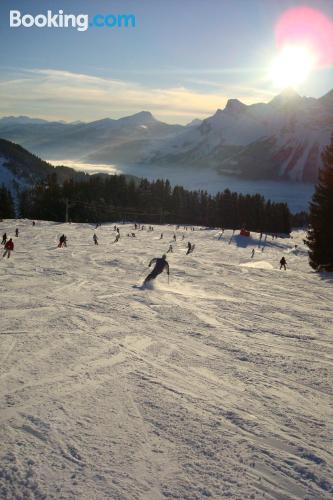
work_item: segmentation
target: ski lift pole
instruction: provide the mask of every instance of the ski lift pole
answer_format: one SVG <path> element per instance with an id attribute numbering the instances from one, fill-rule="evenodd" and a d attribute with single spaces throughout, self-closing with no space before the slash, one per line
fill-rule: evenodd
<path id="1" fill-rule="evenodd" d="M 68 223 L 69 219 L 69 201 L 67 197 L 65 200 L 66 207 L 65 218 L 65 222 Z"/>

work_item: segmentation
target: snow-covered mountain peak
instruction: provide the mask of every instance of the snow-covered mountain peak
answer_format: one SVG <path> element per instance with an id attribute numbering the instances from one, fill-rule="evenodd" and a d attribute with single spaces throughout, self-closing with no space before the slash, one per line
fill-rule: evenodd
<path id="1" fill-rule="evenodd" d="M 202 120 L 195 118 L 197 119 L 194 119 L 185 126 L 187 127 L 192 127 L 201 125 L 202 121 Z"/>
<path id="2" fill-rule="evenodd" d="M 134 125 L 147 125 L 155 123 L 157 121 L 154 117 L 151 112 L 146 111 L 142 111 L 135 114 L 122 118 L 117 121 L 122 122 L 126 122 L 130 123 Z"/>
<path id="3" fill-rule="evenodd" d="M 226 112 L 230 114 L 238 114 L 243 112 L 247 107 L 247 106 L 237 99 L 229 99 L 225 107 L 224 112 Z"/>
<path id="4" fill-rule="evenodd" d="M 270 104 L 276 106 L 283 106 L 291 104 L 299 103 L 301 102 L 303 98 L 292 88 L 286 88 L 279 94 L 272 99 L 269 103 Z"/>

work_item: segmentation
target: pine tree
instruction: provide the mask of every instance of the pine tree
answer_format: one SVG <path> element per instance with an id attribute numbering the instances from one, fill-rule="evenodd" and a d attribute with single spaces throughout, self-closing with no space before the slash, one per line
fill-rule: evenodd
<path id="1" fill-rule="evenodd" d="M 0 218 L 6 218 L 10 219 L 15 217 L 15 211 L 14 202 L 10 191 L 3 185 L 1 186 L 0 187 Z"/>
<path id="2" fill-rule="evenodd" d="M 306 243 L 310 250 L 309 255 L 311 267 L 318 271 L 324 270 L 327 271 L 333 271 L 333 173 L 333 136 L 332 134 L 331 142 L 322 154 L 323 166 L 319 173 L 319 181 L 316 187 L 310 206 L 310 213 L 309 218 L 310 228 L 307 235 L 307 239 Z"/>

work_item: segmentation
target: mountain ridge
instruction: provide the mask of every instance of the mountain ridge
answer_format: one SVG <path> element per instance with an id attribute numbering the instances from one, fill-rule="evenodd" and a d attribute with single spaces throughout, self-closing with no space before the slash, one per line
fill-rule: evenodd
<path id="1" fill-rule="evenodd" d="M 242 178 L 316 182 L 321 162 L 321 151 L 329 143 L 333 128 L 333 89 L 318 99 L 300 95 L 292 89 L 286 89 L 267 103 L 256 103 L 248 105 L 235 98 L 229 99 L 223 109 L 217 109 L 215 113 L 203 120 L 195 120 L 186 125 L 168 124 L 158 120 L 147 110 L 117 119 L 105 118 L 89 122 L 50 122 L 28 117 L 7 117 L 0 119 L 0 137 L 16 142 L 40 156 L 55 160 L 69 159 L 88 163 L 161 165 L 167 169 L 167 165 L 194 166 L 204 169 L 214 169 L 223 174 L 227 173 Z"/>

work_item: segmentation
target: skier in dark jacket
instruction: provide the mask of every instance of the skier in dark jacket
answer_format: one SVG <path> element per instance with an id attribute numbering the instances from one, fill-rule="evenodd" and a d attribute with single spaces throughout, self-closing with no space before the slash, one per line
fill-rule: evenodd
<path id="1" fill-rule="evenodd" d="M 283 266 L 284 270 L 286 270 L 286 265 L 287 263 L 285 257 L 282 257 L 280 261 L 280 270 L 281 270 Z"/>
<path id="2" fill-rule="evenodd" d="M 7 234 L 5 233 L 4 232 L 3 237 L 1 244 L 4 245 L 6 244 L 7 238 Z"/>
<path id="3" fill-rule="evenodd" d="M 59 241 L 58 247 L 60 248 L 65 247 L 67 247 L 67 238 L 64 234 L 60 236 Z"/>
<path id="4" fill-rule="evenodd" d="M 93 238 L 94 244 L 97 245 L 98 245 L 98 239 L 96 234 L 94 232 Z"/>
<path id="5" fill-rule="evenodd" d="M 151 273 L 148 275 L 144 281 L 144 285 L 145 284 L 150 281 L 153 280 L 166 269 L 167 269 L 167 273 L 169 276 L 169 265 L 167 261 L 166 260 L 166 256 L 165 254 L 160 258 L 155 258 L 150 261 L 149 266 L 149 267 L 153 264 L 155 264 L 155 266 Z"/>
<path id="6" fill-rule="evenodd" d="M 190 243 L 191 242 L 188 242 L 186 255 L 187 255 L 193 252 L 195 247 L 195 245 Z"/>
<path id="7" fill-rule="evenodd" d="M 17 227 L 15 231 L 15 236 L 18 237 L 19 235 L 19 230 Z"/>

